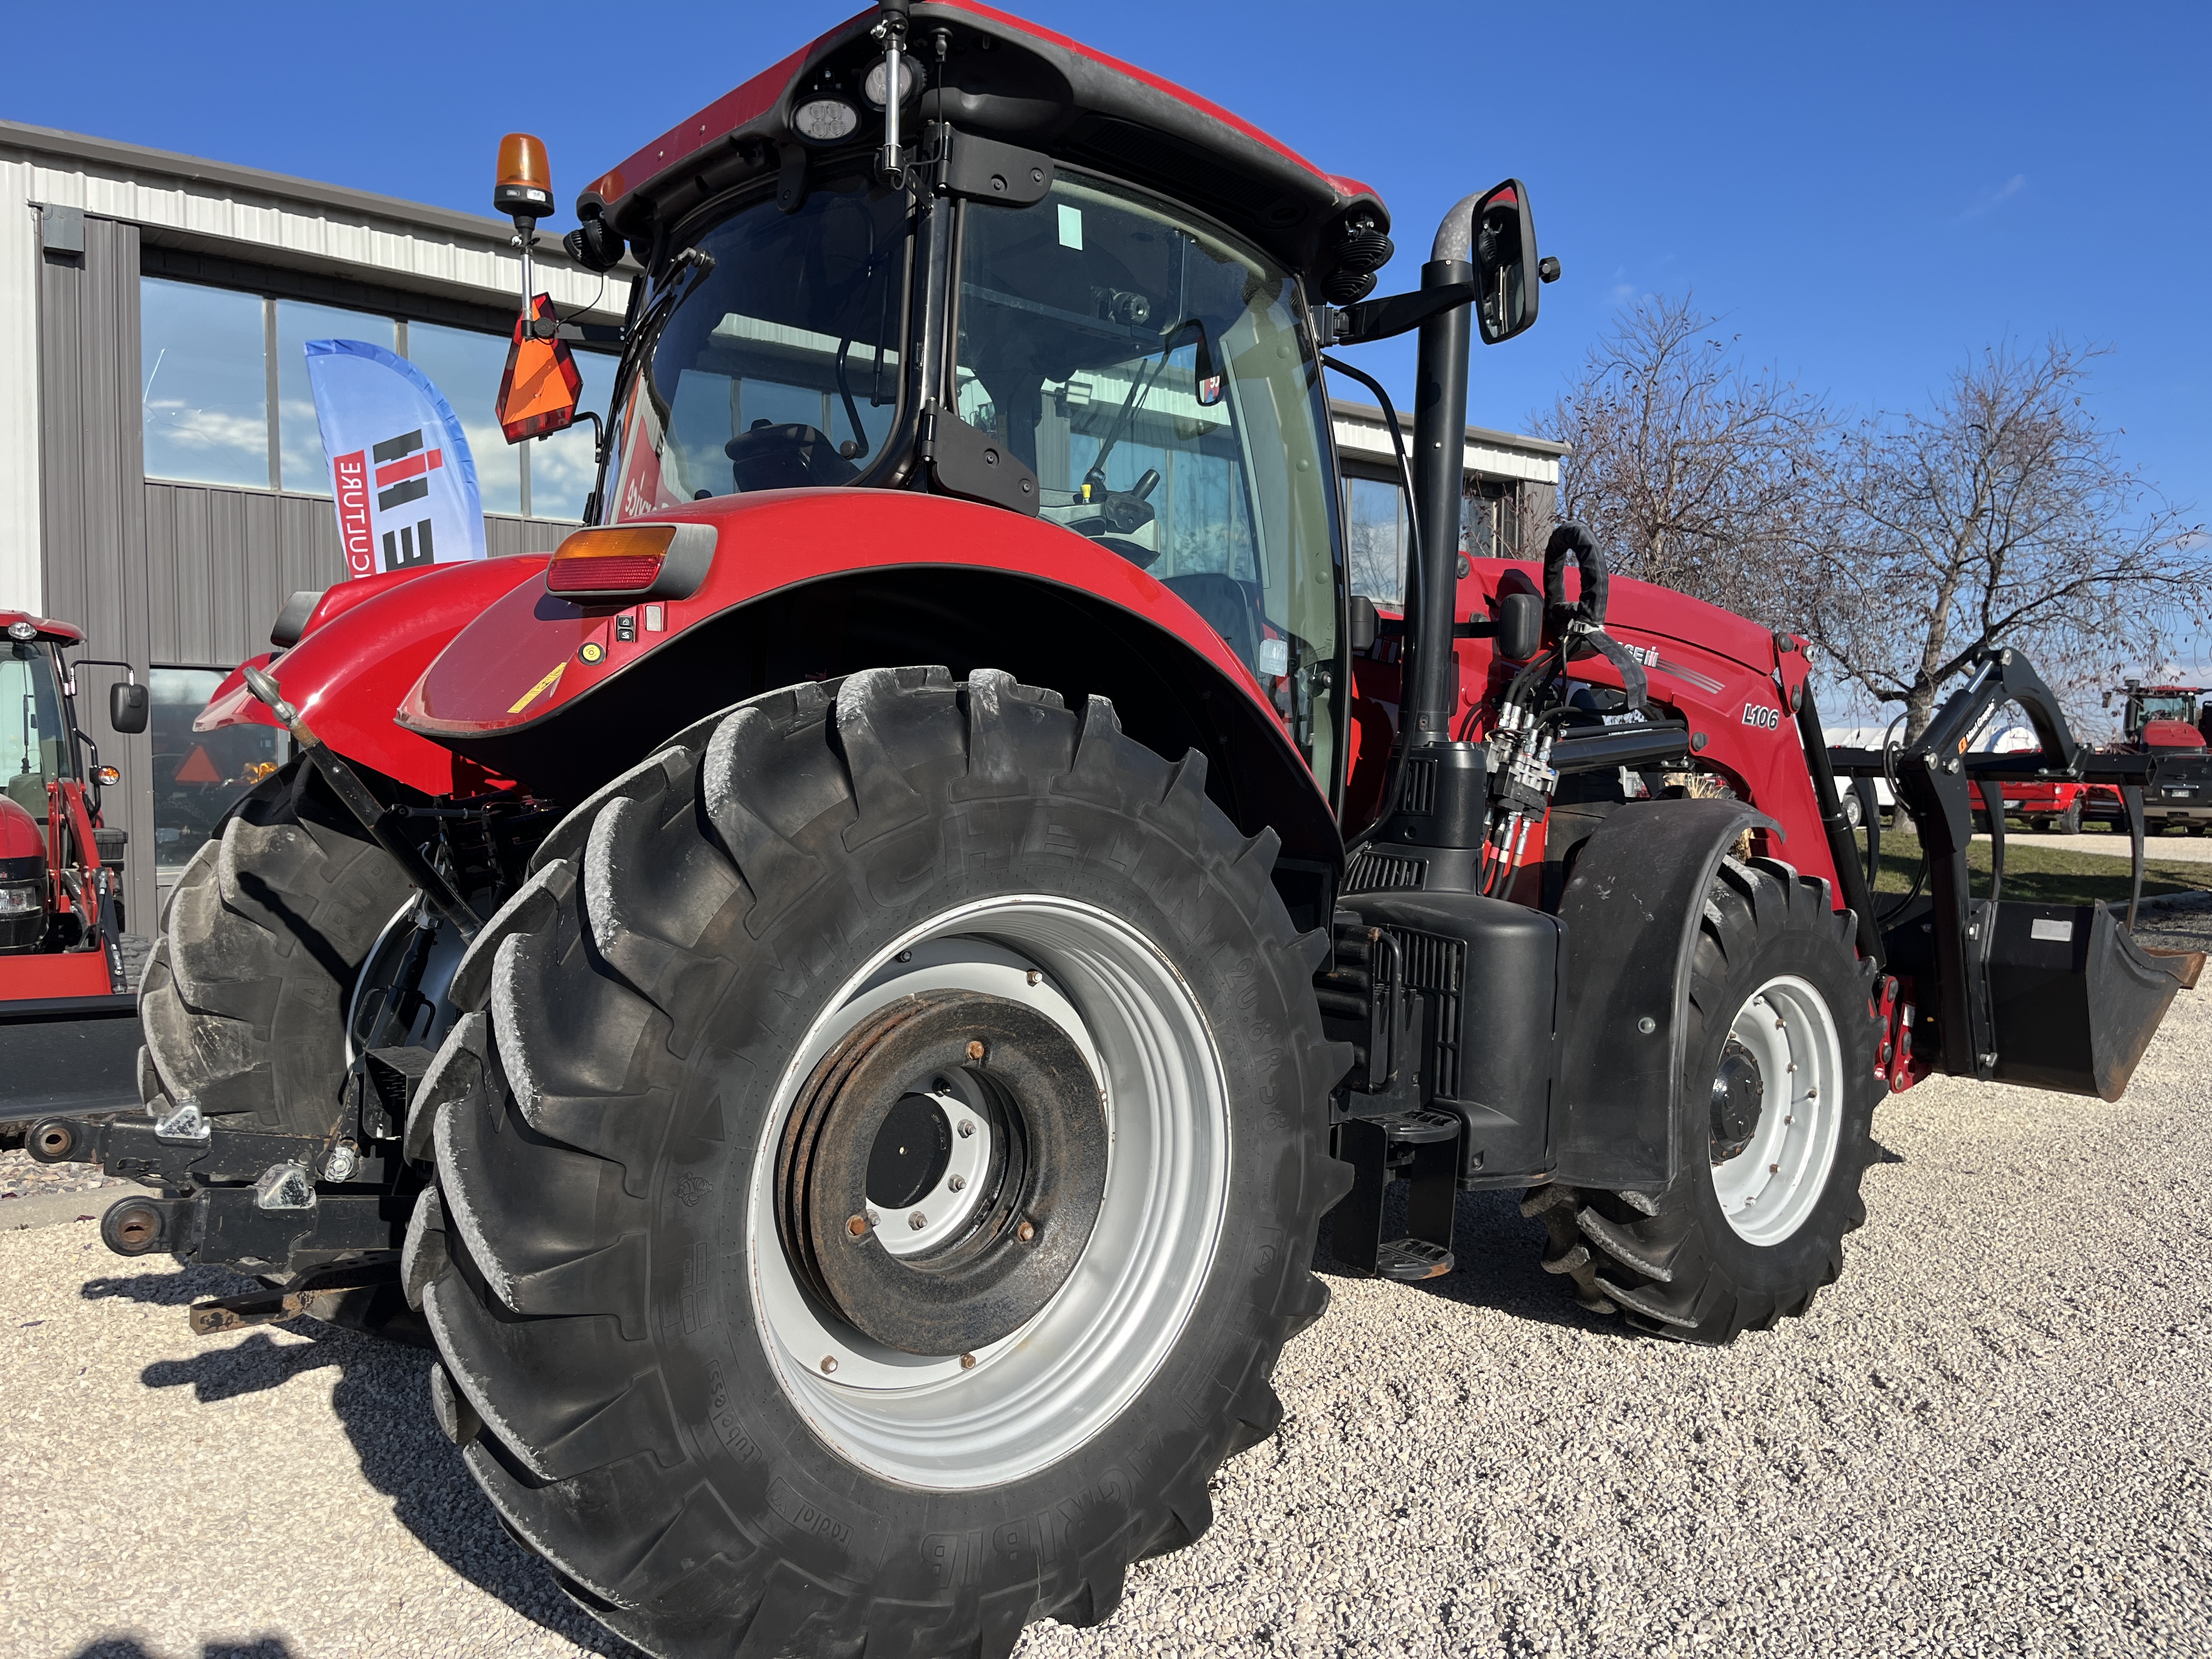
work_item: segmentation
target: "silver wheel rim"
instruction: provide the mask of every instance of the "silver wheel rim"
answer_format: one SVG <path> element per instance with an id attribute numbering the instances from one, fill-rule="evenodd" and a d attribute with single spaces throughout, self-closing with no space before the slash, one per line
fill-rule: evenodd
<path id="1" fill-rule="evenodd" d="M 1839 1035 L 1826 1000 L 1808 981 L 1790 975 L 1768 980 L 1746 1001 L 1730 1024 L 1731 1036 L 1751 1053 L 1759 1067 L 1764 1091 L 1757 1131 L 1743 1152 L 1711 1167 L 1721 1212 L 1738 1236 L 1758 1246 L 1775 1246 L 1796 1234 L 1806 1223 L 1824 1192 L 1841 1135 L 1843 1063 Z"/>
<path id="2" fill-rule="evenodd" d="M 1230 1150 L 1226 1082 L 1212 1035 L 1188 987 L 1161 952 L 1127 923 L 1087 905 L 1051 896 L 1018 896 L 983 902 L 939 915 L 886 948 L 833 998 L 781 1079 L 755 1156 L 744 1220 L 757 1329 L 782 1389 L 817 1434 L 847 1460 L 887 1480 L 933 1490 L 974 1489 L 1012 1481 L 1066 1456 L 1119 1417 L 1168 1356 L 1208 1278 L 1225 1207 Z M 793 1100 L 817 1062 L 864 1018 L 898 997 L 931 989 L 968 989 L 1018 1001 L 1054 1020 L 1074 1042 L 1103 1086 L 1109 1141 L 1104 1194 L 1091 1238 L 1067 1282 L 1024 1327 L 969 1356 L 915 1357 L 872 1342 L 803 1292 L 783 1253 L 774 1219 L 776 1153 Z"/>

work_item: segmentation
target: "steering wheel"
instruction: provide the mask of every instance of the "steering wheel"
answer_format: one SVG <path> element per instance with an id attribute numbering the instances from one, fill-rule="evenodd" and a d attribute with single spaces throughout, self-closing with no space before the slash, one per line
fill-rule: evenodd
<path id="1" fill-rule="evenodd" d="M 738 492 L 792 488 L 841 486 L 852 483 L 859 472 L 837 443 L 820 429 L 805 423 L 775 424 L 762 419 L 726 443 L 724 450 L 732 463 L 733 487 Z"/>

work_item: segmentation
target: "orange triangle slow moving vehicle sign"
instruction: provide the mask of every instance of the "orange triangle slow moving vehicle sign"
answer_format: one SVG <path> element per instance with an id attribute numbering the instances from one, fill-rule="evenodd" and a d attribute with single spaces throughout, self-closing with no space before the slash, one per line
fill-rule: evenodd
<path id="1" fill-rule="evenodd" d="M 564 429 L 573 422 L 580 392 L 580 376 L 567 343 L 556 338 L 526 337 L 524 319 L 518 317 L 499 392 L 497 409 L 504 435 L 510 444 Z M 541 294 L 532 301 L 532 317 L 541 322 L 556 320 L 550 296 Z"/>
<path id="2" fill-rule="evenodd" d="M 195 745 L 176 772 L 173 781 L 181 783 L 221 783 L 223 779 L 213 764 L 204 745 Z"/>

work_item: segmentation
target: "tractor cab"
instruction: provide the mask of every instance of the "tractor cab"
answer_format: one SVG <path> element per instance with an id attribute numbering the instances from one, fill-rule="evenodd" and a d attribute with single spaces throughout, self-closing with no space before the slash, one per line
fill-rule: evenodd
<path id="1" fill-rule="evenodd" d="M 2148 685 L 2130 679 L 2123 684 L 2123 728 L 2125 742 L 2145 748 L 2203 748 L 2205 744 L 2199 702 L 2203 688 L 2168 684 Z M 2110 707 L 2110 693 L 2105 702 Z"/>
<path id="2" fill-rule="evenodd" d="M 48 811 L 49 785 L 79 778 L 69 703 L 60 668 L 59 650 L 63 642 L 75 643 L 75 635 L 61 633 L 58 625 L 26 617 L 6 618 L 7 638 L 0 643 L 0 773 L 6 799 L 16 809 L 43 823 Z"/>
<path id="3" fill-rule="evenodd" d="M 796 208 L 767 191 L 744 193 L 681 233 L 693 256 L 666 279 L 619 422 L 611 496 L 616 520 L 648 519 L 690 501 L 744 492 L 810 487 L 913 488 L 917 483 L 1036 514 L 1158 579 L 1199 614 L 1275 700 L 1308 750 L 1337 634 L 1333 477 L 1321 375 L 1294 278 L 1275 260 L 1201 216 L 1109 178 L 1061 171 L 1025 206 L 969 203 L 959 213 L 952 282 L 915 294 L 915 227 L 906 195 L 881 189 L 859 164 L 821 181 Z M 943 365 L 927 420 L 915 420 L 909 363 Z M 963 441 L 997 456 L 977 465 L 954 453 Z"/>

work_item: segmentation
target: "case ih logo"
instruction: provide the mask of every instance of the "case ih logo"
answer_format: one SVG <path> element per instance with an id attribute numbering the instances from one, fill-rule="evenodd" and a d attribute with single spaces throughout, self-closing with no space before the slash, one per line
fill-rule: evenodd
<path id="1" fill-rule="evenodd" d="M 376 574 L 376 518 L 429 494 L 428 473 L 443 467 L 442 449 L 423 447 L 423 432 L 418 428 L 376 444 L 369 452 L 355 452 L 334 459 L 337 514 L 349 575 L 361 576 Z M 428 517 L 382 532 L 383 569 L 388 571 L 435 562 L 431 522 Z M 369 499 L 374 492 L 374 517 Z"/>

